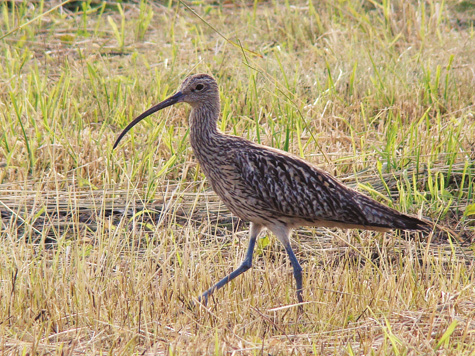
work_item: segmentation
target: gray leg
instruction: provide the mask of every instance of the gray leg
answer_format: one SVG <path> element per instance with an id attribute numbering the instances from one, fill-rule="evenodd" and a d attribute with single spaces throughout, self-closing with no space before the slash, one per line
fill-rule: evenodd
<path id="1" fill-rule="evenodd" d="M 299 303 L 303 303 L 303 299 L 302 294 L 303 290 L 302 281 L 302 272 L 301 274 L 302 269 L 290 245 L 290 244 L 287 246 L 285 246 L 288 255 L 294 271 L 294 277 L 296 281 L 296 288 L 297 298 Z"/>
<path id="2" fill-rule="evenodd" d="M 291 230 L 287 226 L 281 225 L 275 225 L 269 229 L 273 230 L 272 231 L 283 245 L 288 255 L 293 268 L 294 273 L 294 277 L 296 281 L 296 288 L 297 298 L 299 303 L 303 303 L 303 299 L 302 294 L 303 290 L 302 279 L 302 269 L 292 249 L 290 242 L 290 236 Z"/>
<path id="3" fill-rule="evenodd" d="M 250 239 L 248 248 L 246 254 L 245 258 L 239 267 L 227 276 L 222 279 L 217 283 L 201 295 L 198 299 L 201 302 L 206 305 L 209 297 L 214 291 L 219 289 L 235 278 L 251 268 L 252 264 L 253 253 L 257 237 L 264 226 L 252 223 L 251 222 L 250 235 Z"/>

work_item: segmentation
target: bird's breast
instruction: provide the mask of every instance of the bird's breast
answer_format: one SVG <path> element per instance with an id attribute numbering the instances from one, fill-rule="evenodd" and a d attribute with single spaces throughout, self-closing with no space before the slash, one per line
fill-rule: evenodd
<path id="1" fill-rule="evenodd" d="M 242 219 L 248 221 L 252 221 L 256 222 L 256 218 L 261 218 L 263 209 L 262 202 L 258 200 L 241 176 L 236 166 L 235 161 L 225 159 L 225 153 L 218 159 L 216 159 L 211 162 L 208 160 L 199 160 L 202 169 L 208 181 L 215 192 L 231 212 Z"/>

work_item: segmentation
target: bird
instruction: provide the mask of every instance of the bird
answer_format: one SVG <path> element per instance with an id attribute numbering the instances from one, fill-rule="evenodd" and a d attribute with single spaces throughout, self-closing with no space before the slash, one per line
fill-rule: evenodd
<path id="1" fill-rule="evenodd" d="M 217 125 L 220 115 L 220 96 L 217 81 L 209 74 L 194 74 L 185 79 L 176 93 L 138 116 L 121 132 L 114 144 L 114 150 L 126 133 L 141 120 L 158 111 L 183 101 L 191 106 L 189 117 L 190 141 L 194 154 L 212 188 L 231 212 L 242 220 L 250 222 L 249 243 L 245 256 L 239 267 L 213 285 L 198 298 L 199 302 L 206 305 L 211 294 L 252 267 L 253 253 L 257 239 L 262 230 L 266 228 L 272 232 L 283 245 L 292 266 L 296 287 L 296 297 L 300 306 L 304 303 L 303 294 L 302 268 L 291 246 L 291 233 L 294 228 L 303 226 L 370 230 L 384 232 L 392 230 L 419 231 L 430 235 L 436 225 L 430 221 L 400 212 L 381 203 L 345 185 L 325 171 L 297 156 L 282 150 L 258 144 L 240 137 L 226 134 L 218 130 Z"/>

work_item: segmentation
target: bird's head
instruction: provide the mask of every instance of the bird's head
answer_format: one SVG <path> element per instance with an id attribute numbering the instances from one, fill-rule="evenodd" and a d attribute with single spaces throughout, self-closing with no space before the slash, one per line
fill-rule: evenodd
<path id="1" fill-rule="evenodd" d="M 156 105 L 146 111 L 133 120 L 121 133 L 114 144 L 113 148 L 115 149 L 120 141 L 131 128 L 148 116 L 162 109 L 180 102 L 185 102 L 194 107 L 207 103 L 219 103 L 219 91 L 218 86 L 214 78 L 207 74 L 195 74 L 185 79 L 178 92 Z"/>
<path id="2" fill-rule="evenodd" d="M 219 99 L 219 91 L 218 86 L 215 79 L 211 76 L 207 74 L 198 74 L 187 77 L 180 87 L 179 92 L 182 96 L 180 101 L 185 102 L 189 104 L 194 107 L 204 103 L 216 101 L 215 100 L 217 96 Z"/>

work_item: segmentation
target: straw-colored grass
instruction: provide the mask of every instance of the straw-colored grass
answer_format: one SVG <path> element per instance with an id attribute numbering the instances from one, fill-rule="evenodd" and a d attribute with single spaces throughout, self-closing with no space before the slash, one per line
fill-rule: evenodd
<path id="1" fill-rule="evenodd" d="M 471 1 L 444 2 L 428 1 L 239 1 L 182 3 L 141 1 L 126 3 L 89 1 L 64 4 L 42 0 L 0 2 L 0 349 L 2 355 L 203 355 L 391 355 L 474 355 L 475 346 L 474 224 L 475 90 L 475 4 Z M 208 186 L 188 144 L 187 107 L 181 104 L 141 122 L 113 152 L 112 144 L 128 121 L 172 93 L 187 75 L 198 72 L 212 73 L 219 81 L 222 103 L 220 130 L 298 154 L 382 202 L 405 212 L 422 215 L 456 230 L 468 241 L 465 245 L 452 241 L 415 242 L 397 233 L 377 234 L 360 231 L 301 229 L 294 234 L 294 246 L 304 269 L 304 314 L 298 314 L 292 270 L 282 246 L 271 236 L 264 235 L 256 250 L 253 269 L 214 294 L 207 307 L 188 308 L 192 300 L 239 264 L 247 246 L 247 224 L 231 216 Z"/>

